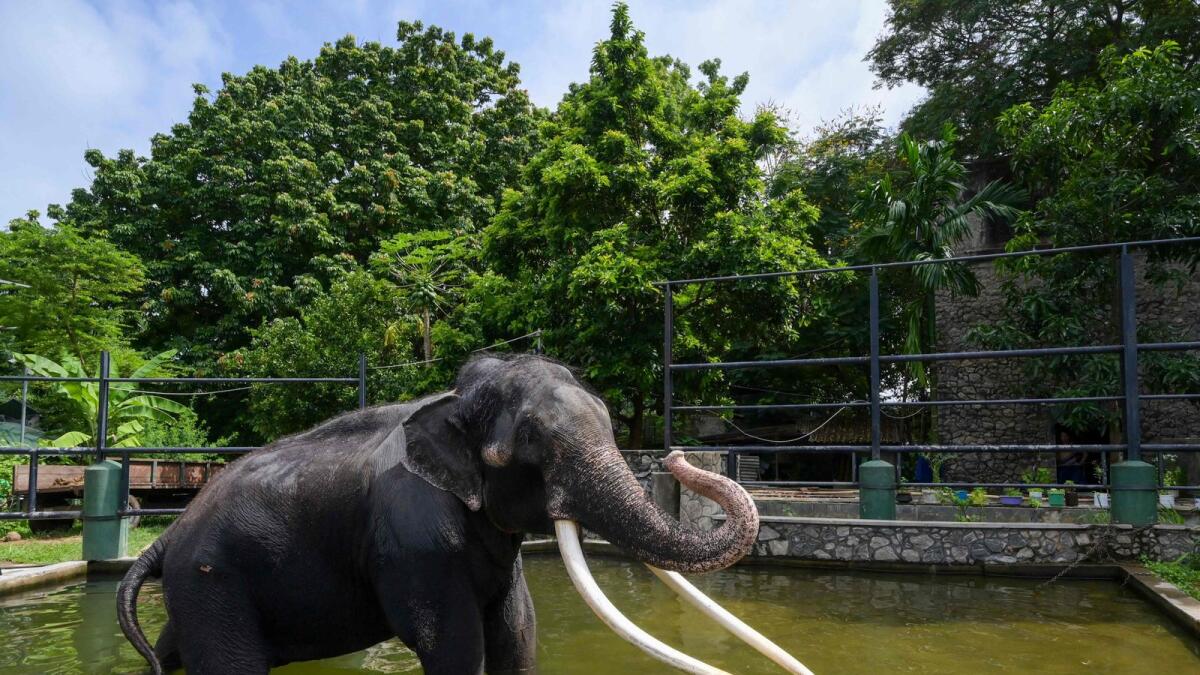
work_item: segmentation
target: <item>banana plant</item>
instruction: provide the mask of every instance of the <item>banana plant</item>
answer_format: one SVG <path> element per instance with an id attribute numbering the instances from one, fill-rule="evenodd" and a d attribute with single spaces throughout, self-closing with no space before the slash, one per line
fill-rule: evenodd
<path id="1" fill-rule="evenodd" d="M 141 447 L 140 434 L 144 431 L 146 421 L 174 422 L 178 415 L 187 411 L 187 407 L 164 397 L 137 392 L 134 383 L 114 382 L 109 384 L 108 423 L 107 448 Z M 99 382 L 63 382 L 54 382 L 54 390 L 73 403 L 81 419 L 86 420 L 87 430 L 71 430 L 51 440 L 44 440 L 42 444 L 51 447 L 95 447 L 98 430 Z M 30 372 L 39 376 L 69 378 L 99 377 L 89 374 L 78 358 L 71 356 L 64 357 L 60 363 L 36 354 L 15 354 L 16 359 L 27 366 Z M 175 350 L 168 350 L 153 357 L 134 371 L 130 377 L 137 378 L 149 376 L 176 354 Z M 114 363 L 109 375 L 114 378 L 120 377 Z"/>

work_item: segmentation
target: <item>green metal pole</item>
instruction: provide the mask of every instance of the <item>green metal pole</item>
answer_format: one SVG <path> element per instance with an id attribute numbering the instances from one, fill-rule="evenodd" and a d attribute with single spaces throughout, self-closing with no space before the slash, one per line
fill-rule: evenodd
<path id="1" fill-rule="evenodd" d="M 1127 248 L 1122 246 L 1119 262 L 1122 350 L 1123 422 L 1126 451 L 1125 460 L 1110 467 L 1110 482 L 1112 490 L 1112 522 L 1140 526 L 1154 524 L 1157 520 L 1157 487 L 1158 477 L 1154 467 L 1141 459 L 1141 432 L 1138 372 L 1138 358 L 1134 261 Z"/>
<path id="2" fill-rule="evenodd" d="M 98 460 L 84 470 L 83 538 L 82 555 L 85 561 L 118 559 L 127 555 L 128 522 L 117 515 L 121 508 L 124 495 L 122 483 L 122 467 L 117 462 L 105 459 L 104 453 L 107 443 L 110 354 L 105 350 L 101 354 L 98 398 L 96 451 Z"/>

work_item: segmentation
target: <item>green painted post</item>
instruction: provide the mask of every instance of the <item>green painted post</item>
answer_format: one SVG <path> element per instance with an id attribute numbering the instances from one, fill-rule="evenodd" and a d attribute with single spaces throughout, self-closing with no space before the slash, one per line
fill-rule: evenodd
<path id="1" fill-rule="evenodd" d="M 1157 476 L 1154 466 L 1146 462 L 1138 460 L 1129 460 L 1110 466 L 1111 504 L 1112 522 L 1138 526 L 1151 525 L 1157 522 Z"/>
<path id="2" fill-rule="evenodd" d="M 103 460 L 88 466 L 84 471 L 83 532 L 83 559 L 87 561 L 98 560 L 109 560 L 126 557 L 129 521 L 117 515 L 121 505 L 121 464 L 111 460 Z"/>
<path id="3" fill-rule="evenodd" d="M 877 459 L 863 462 L 858 469 L 859 485 L 860 519 L 896 520 L 896 485 L 895 468 L 891 463 Z"/>

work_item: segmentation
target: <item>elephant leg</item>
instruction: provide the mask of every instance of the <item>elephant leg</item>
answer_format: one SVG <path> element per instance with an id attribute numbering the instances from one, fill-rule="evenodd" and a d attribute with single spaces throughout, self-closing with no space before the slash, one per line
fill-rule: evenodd
<path id="1" fill-rule="evenodd" d="M 536 624 L 534 607 L 522 571 L 521 560 L 518 556 L 513 567 L 513 578 L 507 593 L 484 610 L 484 626 L 486 649 L 486 671 L 491 675 L 514 673 L 536 673 Z"/>
<path id="2" fill-rule="evenodd" d="M 170 672 L 183 667 L 180 655 L 177 636 L 172 622 L 168 621 L 164 627 L 154 647 L 155 653 L 166 672 Z"/>
<path id="3" fill-rule="evenodd" d="M 169 599 L 171 606 L 182 610 L 172 613 L 173 633 L 178 639 L 179 652 L 183 667 L 189 675 L 266 675 L 274 664 L 274 650 L 262 632 L 257 610 L 250 598 L 250 593 L 235 583 L 218 585 L 195 585 Z"/>
<path id="4" fill-rule="evenodd" d="M 425 579 L 426 583 L 416 583 L 411 579 L 379 589 L 380 599 L 391 628 L 401 640 L 417 654 L 426 675 L 479 675 L 483 674 L 484 656 L 483 624 L 478 601 L 471 590 L 470 580 L 466 578 L 451 578 L 435 581 Z"/>

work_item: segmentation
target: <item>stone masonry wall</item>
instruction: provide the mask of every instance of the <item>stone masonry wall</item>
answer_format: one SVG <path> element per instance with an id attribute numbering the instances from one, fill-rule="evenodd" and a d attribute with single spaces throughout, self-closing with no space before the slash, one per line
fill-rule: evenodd
<path id="1" fill-rule="evenodd" d="M 938 438 L 943 444 L 1054 443 L 1053 422 L 1047 406 L 943 406 L 937 410 Z M 1200 274 L 1180 275 L 1187 280 L 1181 285 L 1155 286 L 1145 279 L 1143 259 L 1139 256 L 1135 264 L 1138 324 L 1144 341 L 1200 340 Z M 936 364 L 938 399 L 984 399 L 1028 397 L 1035 394 L 1026 376 L 1027 359 L 949 361 Z M 954 298 L 944 292 L 936 296 L 937 309 L 938 351 L 961 351 L 981 348 L 966 339 L 967 331 L 1001 314 L 1004 299 L 994 264 L 989 262 L 972 266 L 981 286 L 979 296 Z M 953 457 L 942 467 L 945 480 L 1013 482 L 1024 472 L 1038 465 L 1054 468 L 1053 455 L 1034 456 L 1005 453 L 971 453 Z M 1142 429 L 1144 442 L 1195 442 L 1200 439 L 1200 409 L 1187 401 L 1155 401 L 1142 403 Z M 1179 457 L 1192 484 L 1200 482 L 1200 458 L 1184 454 Z"/>
<path id="2" fill-rule="evenodd" d="M 1052 422 L 1042 406 L 942 406 L 936 410 L 939 443 L 947 444 L 1052 443 Z M 936 364 L 937 399 L 946 400 L 967 400 L 1026 397 L 1029 393 L 1024 381 L 1024 359 L 985 360 L 947 361 Z M 980 295 L 969 298 L 952 298 L 946 291 L 936 295 L 937 350 L 941 352 L 975 350 L 980 348 L 967 340 L 967 332 L 981 323 L 994 319 L 1004 301 L 994 265 L 988 263 L 972 267 L 980 284 Z M 942 478 L 947 481 L 1018 482 L 1022 473 L 1040 465 L 1053 467 L 1053 457 L 1008 453 L 971 453 L 950 456 L 942 467 Z"/>
<path id="3" fill-rule="evenodd" d="M 620 452 L 641 486 L 649 494 L 652 488 L 651 477 L 653 473 L 666 471 L 663 462 L 667 452 L 660 450 L 624 450 Z"/>
<path id="4" fill-rule="evenodd" d="M 1135 529 L 1128 526 L 1032 523 L 1021 525 L 990 523 L 931 522 L 927 523 L 807 518 L 764 517 L 753 553 L 755 557 L 781 557 L 817 561 L 908 563 L 948 565 L 997 564 L 1054 564 L 1135 560 L 1144 555 L 1159 559 L 1174 559 L 1186 553 L 1200 551 L 1200 527 L 1169 526 Z"/>
<path id="5" fill-rule="evenodd" d="M 718 518 L 723 517 L 723 510 L 716 503 L 689 490 L 681 487 L 680 494 L 679 520 L 684 526 L 707 531 L 714 527 Z M 699 452 L 686 454 L 688 462 L 702 469 L 716 473 L 724 473 L 725 459 L 723 453 L 711 452 Z"/>

